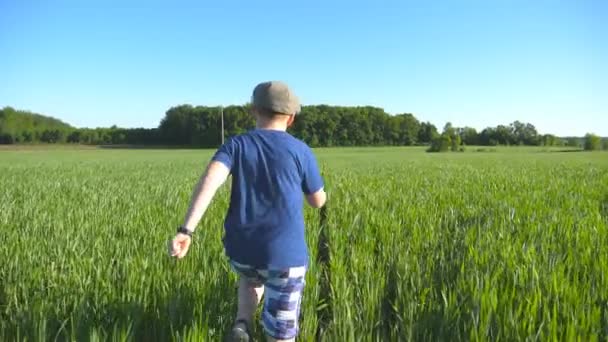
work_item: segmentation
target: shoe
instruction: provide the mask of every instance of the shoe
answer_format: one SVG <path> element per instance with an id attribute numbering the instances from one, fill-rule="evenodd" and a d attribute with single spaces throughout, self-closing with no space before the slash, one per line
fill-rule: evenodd
<path id="1" fill-rule="evenodd" d="M 249 330 L 247 322 L 244 320 L 239 320 L 237 321 L 236 321 L 231 331 L 229 336 L 228 341 L 233 342 L 249 342 L 250 340 Z M 245 325 L 245 328 L 242 328 L 241 325 Z"/>

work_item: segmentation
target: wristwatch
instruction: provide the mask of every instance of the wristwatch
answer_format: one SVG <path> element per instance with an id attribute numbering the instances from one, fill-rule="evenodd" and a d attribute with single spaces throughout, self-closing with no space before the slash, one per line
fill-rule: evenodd
<path id="1" fill-rule="evenodd" d="M 179 226 L 177 232 L 178 233 L 184 234 L 190 236 L 192 239 L 193 233 L 193 231 L 189 230 L 183 226 Z"/>

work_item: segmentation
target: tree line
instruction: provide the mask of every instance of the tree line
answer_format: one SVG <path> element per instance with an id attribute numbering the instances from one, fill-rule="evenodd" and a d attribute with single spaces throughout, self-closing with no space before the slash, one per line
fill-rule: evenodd
<path id="1" fill-rule="evenodd" d="M 67 134 L 75 129 L 74 127 L 57 119 L 30 112 L 22 111 L 17 111 L 10 107 L 6 107 L 0 110 L 0 143 L 3 144 L 41 142 L 53 143 L 61 141 Z"/>
<path id="2" fill-rule="evenodd" d="M 348 107 L 344 106 L 312 105 L 303 107 L 289 132 L 314 147 L 349 146 L 396 146 L 429 145 L 433 151 L 457 150 L 466 145 L 484 145 L 488 146 L 503 145 L 564 146 L 597 148 L 597 143 L 586 146 L 587 139 L 575 138 L 561 138 L 551 134 L 539 134 L 533 124 L 516 121 L 510 124 L 486 128 L 480 132 L 471 127 L 454 127 L 448 122 L 440 133 L 432 123 L 420 121 L 411 113 L 391 115 L 380 108 L 370 106 Z M 243 133 L 256 126 L 248 105 L 221 107 L 181 105 L 168 109 L 157 128 L 121 128 L 114 126 L 107 128 L 75 128 L 59 120 L 42 115 L 6 107 L 0 110 L 0 144 L 33 143 L 68 143 L 98 145 L 153 145 L 214 148 L 221 144 L 221 117 L 223 112 L 224 122 L 224 133 L 226 138 Z M 608 150 L 608 141 L 599 139 L 601 145 Z"/>

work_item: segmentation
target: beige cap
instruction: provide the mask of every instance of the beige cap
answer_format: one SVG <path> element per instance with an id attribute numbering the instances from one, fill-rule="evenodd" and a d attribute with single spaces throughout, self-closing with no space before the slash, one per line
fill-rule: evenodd
<path id="1" fill-rule="evenodd" d="M 291 90 L 288 85 L 280 81 L 270 81 L 258 84 L 254 89 L 252 97 L 252 102 L 253 106 L 271 111 L 275 113 L 294 115 L 300 112 L 301 108 L 299 100 L 295 94 Z"/>

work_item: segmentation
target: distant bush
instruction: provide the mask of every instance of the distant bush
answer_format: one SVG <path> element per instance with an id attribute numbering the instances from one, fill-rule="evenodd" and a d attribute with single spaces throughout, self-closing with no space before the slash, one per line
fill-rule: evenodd
<path id="1" fill-rule="evenodd" d="M 462 140 L 456 129 L 448 122 L 445 126 L 442 134 L 431 141 L 431 145 L 427 150 L 427 152 L 446 152 L 451 150 L 453 152 L 464 151 L 464 147 L 462 147 Z"/>
<path id="2" fill-rule="evenodd" d="M 443 134 L 438 137 L 434 139 L 431 143 L 430 147 L 427 150 L 427 152 L 446 152 L 450 150 L 451 144 L 450 138 L 446 135 Z"/>

